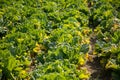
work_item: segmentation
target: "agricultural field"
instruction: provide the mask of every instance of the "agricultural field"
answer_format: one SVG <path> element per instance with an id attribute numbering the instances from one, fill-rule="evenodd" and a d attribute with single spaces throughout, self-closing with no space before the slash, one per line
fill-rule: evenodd
<path id="1" fill-rule="evenodd" d="M 119 80 L 120 78 L 120 0 L 0 0 L 0 79 L 3 80 Z"/>

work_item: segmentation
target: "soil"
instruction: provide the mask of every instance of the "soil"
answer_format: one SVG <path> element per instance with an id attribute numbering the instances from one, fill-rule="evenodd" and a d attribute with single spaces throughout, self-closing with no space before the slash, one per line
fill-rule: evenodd
<path id="1" fill-rule="evenodd" d="M 90 80 L 112 80 L 111 75 L 111 73 L 107 70 L 106 70 L 100 65 L 100 61 L 99 57 L 95 56 L 94 55 L 93 60 L 92 62 L 88 61 L 87 61 L 86 65 L 83 66 L 86 67 L 91 76 L 89 79 Z"/>
<path id="2" fill-rule="evenodd" d="M 112 80 L 111 75 L 111 71 L 107 70 L 103 67 L 101 66 L 100 61 L 100 57 L 96 56 L 98 55 L 93 54 L 93 53 L 95 49 L 96 40 L 97 38 L 94 32 L 94 29 L 93 32 L 90 37 L 90 47 L 88 53 L 91 58 L 92 56 L 92 62 L 91 60 L 87 60 L 86 64 L 82 67 L 84 67 L 87 68 L 88 72 L 89 72 L 91 77 L 90 76 L 89 80 Z"/>

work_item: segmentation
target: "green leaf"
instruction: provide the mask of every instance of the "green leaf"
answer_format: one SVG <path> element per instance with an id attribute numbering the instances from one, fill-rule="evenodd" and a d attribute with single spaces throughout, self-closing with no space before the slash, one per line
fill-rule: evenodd
<path id="1" fill-rule="evenodd" d="M 11 57 L 8 57 L 7 69 L 10 71 L 12 71 L 16 66 L 16 60 L 13 56 L 9 56 Z"/>

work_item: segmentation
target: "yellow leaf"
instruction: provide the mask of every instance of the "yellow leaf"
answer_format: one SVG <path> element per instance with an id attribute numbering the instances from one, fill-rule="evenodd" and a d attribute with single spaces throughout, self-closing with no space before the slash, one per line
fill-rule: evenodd
<path id="1" fill-rule="evenodd" d="M 41 46 L 37 43 L 36 42 L 36 47 L 40 47 Z"/>
<path id="2" fill-rule="evenodd" d="M 38 47 L 36 47 L 32 49 L 34 50 L 32 51 L 36 52 L 40 52 L 40 48 Z"/>
<path id="3" fill-rule="evenodd" d="M 16 40 L 20 43 L 25 40 L 23 38 L 19 38 Z"/>
<path id="4" fill-rule="evenodd" d="M 119 66 L 110 61 L 109 60 L 105 67 L 107 69 L 112 68 L 113 69 L 117 69 L 118 67 Z"/>
<path id="5" fill-rule="evenodd" d="M 79 63 L 81 66 L 85 64 L 86 62 L 81 56 L 79 59 Z"/>
<path id="6" fill-rule="evenodd" d="M 27 76 L 27 72 L 25 70 L 21 70 L 19 74 L 19 75 L 21 78 L 25 78 Z"/>
<path id="7" fill-rule="evenodd" d="M 88 60 L 89 56 L 89 54 L 87 52 L 85 55 L 85 59 Z"/>
<path id="8" fill-rule="evenodd" d="M 88 61 L 93 62 L 93 57 L 87 53 L 86 52 L 85 59 Z"/>
<path id="9" fill-rule="evenodd" d="M 87 74 L 81 73 L 79 76 L 80 79 L 88 79 L 89 77 L 89 75 Z"/>

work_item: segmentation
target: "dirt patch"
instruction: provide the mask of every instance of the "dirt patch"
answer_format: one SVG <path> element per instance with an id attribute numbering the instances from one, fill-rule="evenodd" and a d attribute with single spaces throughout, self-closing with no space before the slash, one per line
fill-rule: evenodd
<path id="1" fill-rule="evenodd" d="M 112 80 L 111 77 L 111 73 L 103 68 L 100 64 L 100 60 L 99 57 L 96 56 L 94 57 L 92 62 L 88 61 L 87 61 L 86 65 L 83 66 L 86 67 L 89 72 L 91 76 L 89 79 L 90 80 Z"/>

